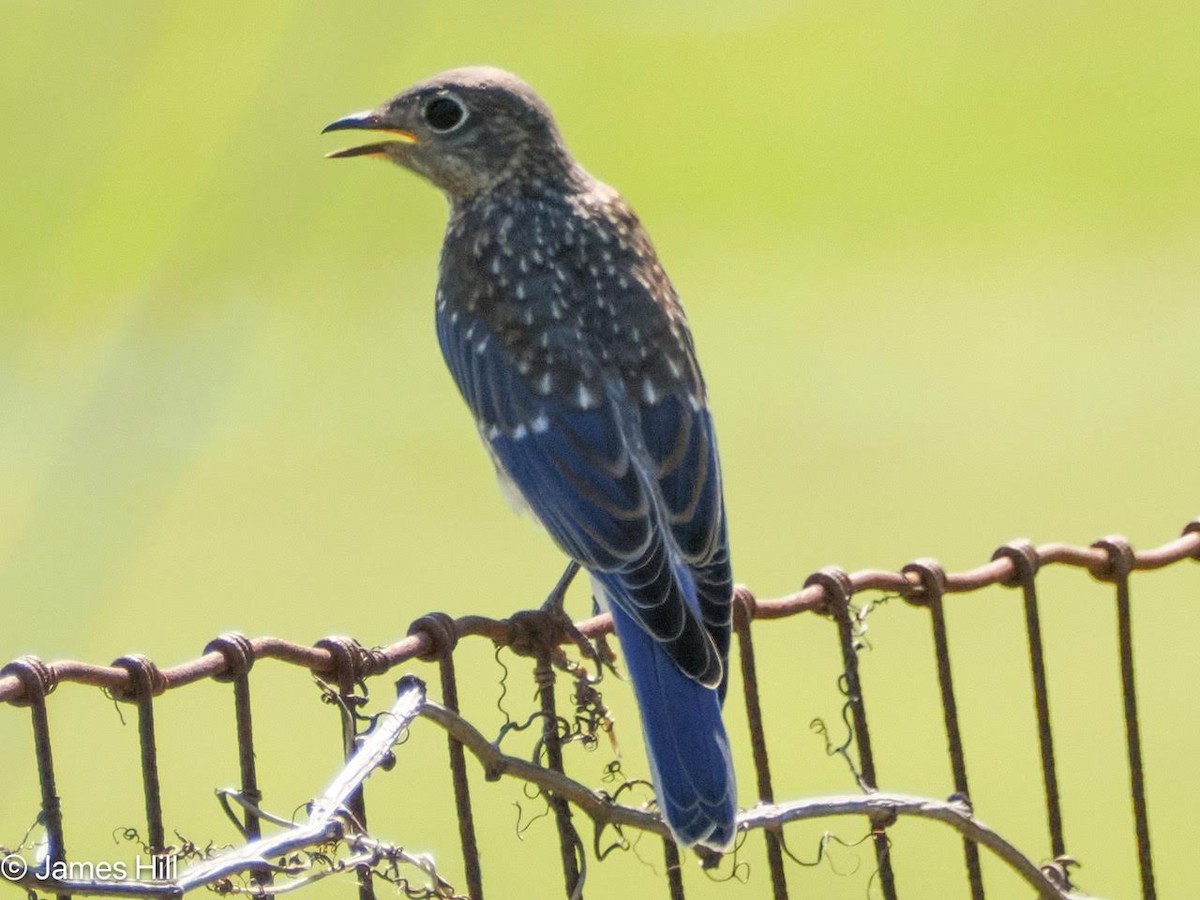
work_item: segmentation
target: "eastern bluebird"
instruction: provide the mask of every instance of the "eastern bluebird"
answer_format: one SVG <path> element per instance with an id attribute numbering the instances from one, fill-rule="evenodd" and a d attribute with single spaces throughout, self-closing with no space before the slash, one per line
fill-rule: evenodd
<path id="1" fill-rule="evenodd" d="M 590 573 L 598 602 L 610 608 L 637 699 L 657 797 L 667 823 L 679 844 L 727 851 L 735 834 L 736 790 L 728 740 L 721 718 L 731 626 L 732 579 L 716 439 L 704 384 L 681 303 L 637 217 L 616 191 L 590 176 L 570 154 L 544 101 L 525 82 L 499 69 L 467 68 L 437 74 L 371 110 L 336 120 L 324 130 L 358 129 L 390 133 L 390 139 L 328 154 L 384 157 L 421 175 L 445 192 L 450 204 L 436 296 L 436 331 L 448 367 L 471 411 L 503 485 L 523 501 L 560 547 Z"/>

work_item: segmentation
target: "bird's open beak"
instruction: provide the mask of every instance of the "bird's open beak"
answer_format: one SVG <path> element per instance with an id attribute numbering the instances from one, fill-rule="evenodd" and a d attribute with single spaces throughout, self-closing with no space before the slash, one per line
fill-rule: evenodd
<path id="1" fill-rule="evenodd" d="M 389 125 L 374 111 L 365 111 L 341 118 L 324 127 L 322 133 L 341 130 L 360 130 L 386 132 L 394 135 L 395 139 L 334 151 L 326 154 L 326 158 L 344 158 L 360 156 L 386 155 L 389 147 L 400 144 L 415 144 L 419 140 L 412 132 Z"/>

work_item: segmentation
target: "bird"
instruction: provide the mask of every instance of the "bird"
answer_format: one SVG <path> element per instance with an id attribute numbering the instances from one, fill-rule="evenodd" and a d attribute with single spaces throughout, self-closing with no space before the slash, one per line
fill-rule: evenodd
<path id="1" fill-rule="evenodd" d="M 384 140 L 328 153 L 331 158 L 376 157 L 398 164 L 439 187 L 450 203 L 435 298 L 436 331 L 445 362 L 476 423 L 505 493 L 529 510 L 563 552 L 590 574 L 596 603 L 610 611 L 636 699 L 659 810 L 678 845 L 727 852 L 736 834 L 736 779 L 721 710 L 727 685 L 733 587 L 722 478 L 712 414 L 691 331 L 680 300 L 636 214 L 617 191 L 590 175 L 570 153 L 548 105 L 527 83 L 504 69 L 469 66 L 444 72 L 415 84 L 374 108 L 335 120 L 322 131 L 378 131 Z"/>

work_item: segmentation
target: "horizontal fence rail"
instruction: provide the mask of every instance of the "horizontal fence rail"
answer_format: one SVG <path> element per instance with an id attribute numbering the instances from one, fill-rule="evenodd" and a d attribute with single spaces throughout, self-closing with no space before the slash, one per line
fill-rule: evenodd
<path id="1" fill-rule="evenodd" d="M 564 774 L 562 748 L 576 729 L 557 710 L 556 672 L 573 677 L 576 719 L 603 715 L 599 692 L 562 648 L 573 648 L 598 665 L 610 662 L 598 641 L 613 630 L 608 614 L 573 623 L 553 607 L 520 612 L 504 619 L 433 612 L 412 622 L 405 639 L 370 649 L 348 637 L 328 637 L 309 647 L 276 637 L 218 636 L 192 661 L 163 669 L 144 656 L 123 656 L 107 666 L 22 656 L 0 669 L 0 701 L 30 709 L 46 852 L 51 860 L 68 860 L 66 836 L 55 774 L 47 697 L 63 682 L 95 686 L 136 707 L 148 851 L 158 860 L 179 852 L 166 844 L 153 704 L 161 694 L 207 679 L 232 683 L 241 786 L 219 796 L 232 817 L 236 810 L 246 844 L 231 855 L 207 854 L 182 875 L 114 884 L 65 879 L 50 882 L 4 876 L 23 887 L 57 893 L 138 896 L 178 895 L 207 881 L 196 873 L 221 872 L 220 890 L 268 896 L 342 871 L 354 873 L 360 900 L 373 900 L 375 880 L 383 878 L 413 897 L 484 897 L 484 882 L 467 770 L 468 756 L 478 761 L 489 779 L 507 775 L 536 785 L 554 812 L 566 896 L 581 898 L 589 857 L 572 812 L 580 813 L 596 827 L 595 858 L 603 858 L 598 837 L 604 827 L 641 830 L 663 838 L 667 896 L 685 897 L 679 852 L 656 811 L 619 804 L 620 793 L 595 792 Z M 1156 894 L 1133 652 L 1131 574 L 1200 558 L 1200 519 L 1195 519 L 1175 541 L 1138 552 L 1121 536 L 1106 537 L 1087 547 L 1014 541 L 997 548 L 989 563 L 961 573 L 947 573 L 933 559 L 918 559 L 897 571 L 822 569 L 807 578 L 800 592 L 763 600 L 741 585 L 736 589 L 734 622 L 759 804 L 739 815 L 740 830 L 762 829 L 765 837 L 770 894 L 787 898 L 785 823 L 855 812 L 869 822 L 878 889 L 887 900 L 900 897 L 887 829 L 900 815 L 942 821 L 963 835 L 963 869 L 973 900 L 986 897 L 979 849 L 994 853 L 1043 897 L 1074 898 L 1057 775 L 1037 586 L 1038 571 L 1052 565 L 1080 568 L 1113 587 L 1130 800 L 1135 822 L 1133 841 L 1144 900 Z M 972 807 L 945 614 L 946 597 L 998 585 L 1022 591 L 1051 861 L 1040 866 L 978 819 Z M 437 663 L 441 702 L 422 699 L 407 715 L 445 730 L 466 885 L 460 894 L 440 877 L 430 863 L 373 837 L 368 826 L 362 760 L 364 683 L 408 661 Z M 856 759 L 851 765 L 863 795 L 776 802 L 751 622 L 787 618 L 807 611 L 833 621 L 843 664 L 843 689 Z M 892 794 L 880 790 L 858 658 L 863 610 L 851 600 L 865 590 L 895 594 L 928 613 L 954 794 L 947 802 Z M 337 803 L 308 824 L 313 835 L 344 842 L 349 855 L 332 862 L 313 851 L 303 872 L 259 849 L 273 847 L 310 847 L 292 825 L 264 812 L 255 755 L 249 672 L 265 658 L 306 668 L 326 683 L 327 700 L 338 706 L 347 766 L 357 765 L 354 781 L 344 771 L 335 779 Z M 454 652 L 461 638 L 481 637 L 533 660 L 542 738 L 534 761 L 507 755 L 459 714 Z M 369 767 L 387 766 L 392 751 L 375 746 Z M 0 856 L 20 862 L 22 847 L 7 847 L 0 834 Z M 287 832 L 264 839 L 264 825 Z M 703 865 L 716 866 L 720 859 L 709 853 Z M 571 569 L 556 590 L 565 590 Z"/>

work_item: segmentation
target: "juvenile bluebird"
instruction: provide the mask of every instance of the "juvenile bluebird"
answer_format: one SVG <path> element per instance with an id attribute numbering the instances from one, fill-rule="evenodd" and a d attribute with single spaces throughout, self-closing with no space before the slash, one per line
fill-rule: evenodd
<path id="1" fill-rule="evenodd" d="M 495 68 L 465 68 L 444 72 L 409 88 L 378 107 L 334 121 L 324 131 L 355 129 L 388 133 L 388 140 L 330 153 L 330 157 L 380 156 L 420 174 L 446 193 L 450 206 L 436 295 L 436 326 L 442 352 L 507 492 L 521 498 L 563 551 L 590 573 L 598 602 L 610 608 L 636 696 L 659 805 L 678 843 L 726 851 L 735 837 L 736 789 L 727 735 L 721 719 L 731 627 L 732 579 L 717 446 L 704 383 L 680 301 L 636 215 L 615 190 L 595 179 L 573 159 L 544 101 L 521 79 Z"/>

